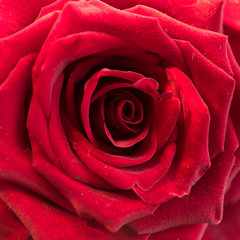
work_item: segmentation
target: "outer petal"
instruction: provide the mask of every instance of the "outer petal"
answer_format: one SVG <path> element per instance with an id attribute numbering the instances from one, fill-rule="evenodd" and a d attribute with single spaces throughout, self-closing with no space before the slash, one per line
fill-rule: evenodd
<path id="1" fill-rule="evenodd" d="M 34 167 L 65 196 L 73 206 L 79 216 L 82 217 L 86 216 L 89 218 L 93 218 L 105 226 L 109 231 L 116 232 L 125 224 L 135 219 L 152 214 L 156 207 L 151 205 L 145 204 L 130 191 L 121 191 L 117 190 L 112 192 L 96 189 L 71 179 L 54 166 L 46 161 L 46 158 L 43 153 L 39 151 L 35 158 Z"/>
<path id="2" fill-rule="evenodd" d="M 231 186 L 229 190 L 227 192 L 225 196 L 225 202 L 227 203 L 231 202 L 229 203 L 235 203 L 239 201 L 240 199 L 240 188 L 239 190 L 240 182 L 240 173 L 238 173 L 233 180 L 231 184 Z"/>
<path id="3" fill-rule="evenodd" d="M 65 7 L 63 6 L 69 2 L 69 0 L 56 0 L 51 4 L 41 8 L 41 10 L 38 16 L 38 18 L 40 18 L 54 11 L 59 10 L 61 10 Z M 78 0 L 70 0 L 73 1 L 80 1 Z M 86 0 L 80 0 L 83 1 L 88 1 Z"/>
<path id="4" fill-rule="evenodd" d="M 203 30 L 186 24 L 168 16 L 154 9 L 140 5 L 135 7 L 128 9 L 126 11 L 145 16 L 153 17 L 157 18 L 160 25 L 165 32 L 171 39 L 175 39 L 187 41 L 191 43 L 191 45 L 195 47 L 204 56 L 229 74 L 232 74 L 232 70 L 228 59 L 227 52 L 227 37 L 221 34 L 211 31 Z"/>
<path id="5" fill-rule="evenodd" d="M 120 9 L 124 9 L 132 7 L 140 4 L 154 8 L 170 16 L 188 24 L 197 27 L 214 31 L 222 31 L 222 22 L 223 0 L 214 0 L 210 1 L 202 0 L 198 1 L 194 0 L 186 0 L 182 1 L 174 0 L 169 1 L 163 0 L 123 0 L 119 1 L 111 0 L 102 0 L 111 5 Z"/>
<path id="6" fill-rule="evenodd" d="M 219 223 L 222 217 L 223 205 L 223 201 L 228 178 L 235 160 L 234 153 L 238 145 L 238 144 L 232 124 L 229 122 L 227 131 L 227 135 L 225 143 L 225 151 L 216 157 L 212 162 L 212 166 L 202 178 L 193 186 L 189 195 L 182 198 L 175 198 L 167 202 L 160 205 L 153 215 L 136 220 L 129 224 L 133 229 L 139 233 L 153 233 L 179 226 L 199 223 L 206 222 L 215 224 Z"/>
<path id="7" fill-rule="evenodd" d="M 178 45 L 183 53 L 190 73 L 192 77 L 191 78 L 199 93 L 202 98 L 208 107 L 211 119 L 210 123 L 209 136 L 209 148 L 210 158 L 214 157 L 224 150 L 224 145 L 226 129 L 227 125 L 226 124 L 228 117 L 232 99 L 234 91 L 235 83 L 234 79 L 221 69 L 208 60 L 202 55 L 188 42 L 182 41 L 177 41 Z M 219 79 L 222 82 L 219 85 Z M 211 91 L 208 91 L 210 87 Z"/>
<path id="8" fill-rule="evenodd" d="M 187 240 L 201 240 L 204 233 L 208 224 L 196 224 L 192 225 L 189 225 L 178 227 L 171 229 L 159 232 L 160 233 L 151 234 L 148 240 L 157 240 L 161 239 L 172 240 L 182 239 Z"/>
<path id="9" fill-rule="evenodd" d="M 225 205 L 223 219 L 220 224 L 215 226 L 211 225 L 207 228 L 206 232 L 204 235 L 202 240 L 230 240 L 228 239 L 234 240 L 238 240 L 240 235 L 240 217 L 239 219 L 240 213 L 240 201 L 236 202 L 238 203 Z"/>
<path id="10" fill-rule="evenodd" d="M 134 44 L 141 47 L 147 51 L 150 51 L 157 54 L 157 55 L 178 66 L 183 66 L 183 58 L 178 48 L 172 39 L 168 37 L 159 24 L 156 18 L 148 17 L 129 13 L 125 11 L 121 11 L 101 2 L 97 0 L 93 0 L 87 2 L 83 1 L 75 2 L 70 2 L 66 4 L 61 14 L 61 15 L 44 45 L 39 58 L 39 62 L 41 65 L 45 53 L 48 48 L 50 43 L 57 39 L 62 38 L 71 34 L 88 31 L 99 32 L 109 34 L 118 38 Z M 161 42 L 161 44 L 157 43 Z"/>
<path id="11" fill-rule="evenodd" d="M 21 59 L 9 76 L 7 80 L 0 86 L 0 102 L 5 104 L 0 104 L 0 179 L 12 182 L 18 184 L 47 197 L 52 200 L 69 209 L 72 209 L 60 193 L 46 182 L 41 176 L 36 173 L 32 167 L 32 158 L 31 147 L 28 141 L 28 134 L 25 126 L 27 106 L 27 99 L 30 88 L 30 84 L 29 80 L 31 76 L 31 70 L 35 60 L 35 54 L 31 54 L 26 57 Z"/>
<path id="12" fill-rule="evenodd" d="M 48 239 L 57 240 L 67 240 L 71 239 L 78 240 L 87 239 L 85 240 L 96 239 L 116 240 L 125 239 L 130 239 L 142 240 L 146 239 L 147 235 L 138 236 L 133 232 L 126 228 L 115 234 L 109 232 L 101 226 L 91 221 L 88 222 L 60 208 L 43 198 L 14 185 L 3 182 L 0 183 L 0 197 L 17 216 L 26 227 L 31 235 L 35 239 L 44 240 Z"/>
<path id="13" fill-rule="evenodd" d="M 14 214 L 2 200 L 0 200 L 0 217 L 1 215 L 0 224 L 0 239 L 15 240 L 21 239 L 22 240 L 27 240 L 30 236 L 27 230 L 24 226 Z"/>
<path id="14" fill-rule="evenodd" d="M 0 65 L 1 69 L 0 78 L 0 83 L 2 83 L 8 75 L 12 69 L 22 57 L 35 52 L 38 52 L 41 48 L 50 30 L 58 15 L 58 12 L 53 12 L 23 29 L 15 34 L 5 38 L 0 39 Z"/>
<path id="15" fill-rule="evenodd" d="M 234 54 L 239 64 L 240 64 L 240 48 L 239 44 L 240 34 L 240 1 L 238 0 L 227 0 L 226 3 L 224 10 L 224 32 L 227 36 L 228 34 L 230 44 Z"/>
<path id="16" fill-rule="evenodd" d="M 1 31 L 0 34 L 0 38 L 5 37 L 18 31 L 22 29 L 33 22 L 37 16 L 43 6 L 50 4 L 56 0 L 54 0 L 30 1 L 26 0 L 22 0 L 17 2 L 13 0 L 2 0 L 0 6 L 0 27 Z"/>
<path id="17" fill-rule="evenodd" d="M 232 66 L 234 74 L 235 83 L 235 89 L 231 106 L 230 113 L 231 119 L 232 119 L 236 134 L 238 138 L 239 143 L 240 141 L 240 114 L 239 110 L 240 98 L 240 68 L 233 56 L 233 54 L 229 46 L 228 50 L 229 60 Z M 234 177 L 240 170 L 240 147 L 239 147 L 235 154 L 236 158 L 235 165 L 231 175 L 232 175 L 230 181 L 231 181 Z"/>

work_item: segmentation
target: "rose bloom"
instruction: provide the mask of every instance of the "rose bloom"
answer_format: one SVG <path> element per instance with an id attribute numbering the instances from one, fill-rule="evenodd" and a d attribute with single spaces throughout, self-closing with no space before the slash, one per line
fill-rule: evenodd
<path id="1" fill-rule="evenodd" d="M 239 18 L 231 24 L 230 8 L 227 4 L 223 22 L 224 2 L 219 0 L 205 1 L 186 0 L 182 1 L 112 0 L 71 1 L 67 0 L 22 1 L 2 0 L 0 6 L 0 201 L 0 239 L 80 240 L 97 239 L 103 240 L 108 239 L 217 240 L 240 239 L 240 189 L 240 153 L 239 149 L 240 129 L 240 69 L 236 61 L 239 35 L 230 34 L 233 29 L 240 30 Z"/>

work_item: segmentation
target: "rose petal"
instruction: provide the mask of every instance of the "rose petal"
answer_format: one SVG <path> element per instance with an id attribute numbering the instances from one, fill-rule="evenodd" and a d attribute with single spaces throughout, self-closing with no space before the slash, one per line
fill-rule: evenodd
<path id="1" fill-rule="evenodd" d="M 80 158 L 83 162 L 88 165 L 87 159 L 91 156 L 93 162 L 101 161 L 113 166 L 118 167 L 125 167 L 132 166 L 146 162 L 152 158 L 156 150 L 157 146 L 157 139 L 156 132 L 152 131 L 151 130 L 151 134 L 148 134 L 144 141 L 140 142 L 133 151 L 126 156 L 124 155 L 116 155 L 105 152 L 97 148 L 88 141 L 81 133 L 76 131 L 72 126 L 68 126 L 69 130 L 69 138 L 72 143 L 77 143 L 75 150 Z"/>
<path id="2" fill-rule="evenodd" d="M 107 186 L 102 180 L 97 177 L 90 171 L 86 167 L 83 163 L 79 162 L 77 156 L 73 153 L 68 141 L 66 137 L 64 132 L 59 114 L 59 98 L 61 91 L 60 91 L 63 79 L 63 75 L 59 78 L 52 94 L 55 97 L 51 101 L 52 111 L 51 115 L 47 119 L 44 114 L 42 108 L 39 103 L 39 99 L 37 94 L 33 93 L 32 102 L 30 108 L 28 119 L 28 124 L 29 134 L 34 155 L 34 159 L 37 158 L 38 151 L 45 151 L 46 157 L 62 170 L 67 172 L 71 177 L 82 182 L 84 182 L 97 187 L 102 187 L 106 188 Z"/>
<path id="3" fill-rule="evenodd" d="M 86 83 L 84 87 L 84 94 L 81 105 L 81 117 L 83 124 L 84 129 L 89 139 L 94 145 L 98 146 L 100 144 L 96 140 L 91 128 L 90 121 L 89 116 L 90 118 L 89 110 L 90 112 L 90 104 L 95 101 L 101 96 L 110 91 L 117 89 L 125 88 L 129 88 L 138 89 L 152 95 L 156 96 L 156 87 L 154 84 L 154 88 L 152 91 L 152 82 L 157 83 L 157 82 L 150 78 L 143 81 L 144 77 L 136 82 L 132 85 L 121 81 L 127 80 L 134 81 L 140 78 L 141 74 L 130 72 L 112 71 L 108 69 L 102 69 L 102 70 L 94 74 Z M 102 101 L 101 108 L 101 113 L 105 131 L 108 138 L 114 146 L 119 147 L 130 147 L 134 145 L 138 142 L 145 138 L 148 133 L 149 127 L 147 124 L 141 133 L 135 137 L 124 140 L 118 140 L 114 139 L 106 124 L 105 125 L 104 101 Z M 93 96 L 95 90 L 100 83 L 105 81 L 104 77 L 108 76 L 119 78 L 119 80 L 114 83 L 114 78 L 107 86 L 97 90 L 96 94 Z"/>
<path id="4" fill-rule="evenodd" d="M 240 193 L 239 189 L 240 181 L 240 173 L 238 173 L 235 177 L 231 183 L 229 191 L 228 190 L 225 196 L 225 203 L 233 203 L 233 204 L 239 201 L 240 199 Z"/>
<path id="5" fill-rule="evenodd" d="M 223 219 L 220 224 L 215 226 L 213 225 L 209 225 L 204 235 L 202 240 L 227 240 L 231 239 L 234 240 L 238 240 L 240 235 L 240 224 L 239 217 L 240 207 L 240 203 L 239 201 L 235 204 L 231 204 L 225 205 Z"/>
<path id="6" fill-rule="evenodd" d="M 112 193 L 100 190 L 90 187 L 85 184 L 82 184 L 71 179 L 64 174 L 57 168 L 46 161 L 45 157 L 39 152 L 37 160 L 34 163 L 34 167 L 64 195 L 72 205 L 77 212 L 80 217 L 83 217 L 85 215 L 92 217 L 105 226 L 109 230 L 113 232 L 117 231 L 124 225 L 129 222 L 142 216 L 150 215 L 154 211 L 155 207 L 144 203 L 130 192 L 126 192 L 116 191 Z"/>
<path id="7" fill-rule="evenodd" d="M 240 8 L 239 1 L 237 0 L 227 0 L 226 3 L 224 10 L 224 25 L 225 25 L 238 31 L 240 30 L 240 20 L 239 16 L 240 12 Z"/>
<path id="8" fill-rule="evenodd" d="M 43 91 L 40 95 L 40 100 L 44 110 L 44 113 L 49 117 L 51 110 L 51 104 L 50 104 L 52 96 L 52 91 L 56 81 L 63 72 L 64 68 L 76 60 L 99 53 L 113 49 L 124 48 L 133 46 L 126 42 L 111 36 L 103 33 L 93 32 L 82 32 L 84 33 L 79 33 L 54 41 L 47 49 L 47 53 L 42 53 L 44 56 L 44 64 L 42 67 L 41 62 L 42 60 L 39 55 L 35 65 L 33 77 L 34 82 L 41 86 L 38 86 L 39 90 L 37 91 Z M 100 42 L 96 49 L 96 41 Z M 60 52 L 59 49 L 63 49 Z M 51 80 L 49 83 L 49 78 Z"/>
<path id="9" fill-rule="evenodd" d="M 118 132 L 110 131 L 105 122 L 105 116 L 103 119 L 104 123 L 104 127 L 106 134 L 113 145 L 117 147 L 124 148 L 131 147 L 135 145 L 146 138 L 147 134 L 152 134 L 150 133 L 149 132 L 150 126 L 150 122 L 146 120 L 146 121 L 145 125 L 141 131 L 137 136 L 134 135 L 126 136 L 123 137 L 127 139 L 122 139 L 119 137 L 123 134 L 120 135 Z M 103 103 L 101 108 L 102 112 L 103 114 Z M 112 137 L 114 136 L 117 138 L 116 140 Z M 107 112 L 106 114 L 108 114 Z"/>
<path id="10" fill-rule="evenodd" d="M 190 225 L 182 226 L 170 229 L 163 231 L 161 231 L 157 233 L 151 234 L 148 240 L 157 240 L 161 239 L 174 240 L 180 239 L 189 240 L 193 240 L 193 236 L 194 238 L 194 240 L 202 240 L 202 237 L 206 229 L 208 224 L 193 224 L 195 225 Z"/>
<path id="11" fill-rule="evenodd" d="M 156 101 L 155 99 L 153 106 L 154 107 L 153 111 L 153 115 L 150 113 L 153 117 L 152 116 L 153 121 L 152 124 L 152 131 L 153 131 L 157 132 L 157 144 L 158 142 L 157 150 L 161 149 L 168 140 L 176 127 L 176 125 L 179 115 L 181 108 L 179 99 L 173 96 L 173 91 L 168 91 L 170 92 L 165 92 L 161 97 L 161 101 Z"/>
<path id="12" fill-rule="evenodd" d="M 0 62 L 1 66 L 0 83 L 2 83 L 6 77 L 7 77 L 11 70 L 17 63 L 22 57 L 26 56 L 35 52 L 38 52 L 41 48 L 52 26 L 56 20 L 58 16 L 58 12 L 54 12 L 50 14 L 37 21 L 25 28 L 15 34 L 5 38 L 0 39 L 0 46 L 1 44 L 0 53 Z M 26 41 L 27 38 L 30 41 Z"/>
<path id="13" fill-rule="evenodd" d="M 47 239 L 60 239 L 64 240 L 75 239 L 77 240 L 84 239 L 88 240 L 97 238 L 109 240 L 120 239 L 129 239 L 143 240 L 147 238 L 147 235 L 138 236 L 130 230 L 126 228 L 121 230 L 116 234 L 111 233 L 101 226 L 96 226 L 96 224 L 86 221 L 56 206 L 45 199 L 40 198 L 39 196 L 27 191 L 24 189 L 17 186 L 2 182 L 1 181 L 0 196 L 8 206 L 17 216 L 26 227 L 33 238 L 42 240 Z M 36 216 L 40 216 L 37 219 Z M 64 228 L 64 234 L 62 231 Z"/>
<path id="14" fill-rule="evenodd" d="M 182 104 L 183 118 L 182 122 L 180 122 L 180 126 L 184 126 L 184 129 L 178 129 L 180 132 L 181 139 L 179 140 L 183 145 L 178 144 L 178 151 L 171 167 L 166 175 L 148 191 L 143 191 L 136 186 L 134 187 L 134 191 L 145 201 L 149 203 L 156 204 L 161 203 L 175 196 L 182 197 L 190 192 L 191 188 L 208 169 L 210 165 L 208 150 L 209 116 L 208 109 L 197 92 L 189 78 L 176 68 L 170 68 L 166 70 L 169 79 L 170 85 L 172 85 Z"/>
<path id="15" fill-rule="evenodd" d="M 179 226 L 200 223 L 204 222 L 207 223 L 212 223 L 216 224 L 220 222 L 222 217 L 223 205 L 224 196 L 228 178 L 235 160 L 234 153 L 238 146 L 238 142 L 233 127 L 229 121 L 228 125 L 225 144 L 225 151 L 217 156 L 212 162 L 212 166 L 192 188 L 190 194 L 181 198 L 176 197 L 169 201 L 160 205 L 153 215 L 136 220 L 129 224 L 138 234 L 157 232 Z"/>
<path id="16" fill-rule="evenodd" d="M 211 3 L 207 1 L 203 1 L 187 0 L 179 2 L 178 0 L 165 1 L 151 0 L 152 1 L 146 0 L 123 0 L 119 1 L 111 0 L 102 0 L 105 2 L 117 8 L 122 9 L 133 7 L 137 5 L 145 5 L 149 7 L 154 8 L 161 12 L 165 13 L 170 16 L 181 21 L 193 26 L 210 30 L 215 31 L 222 31 L 222 19 L 223 1 L 219 0 L 211 1 Z"/>
<path id="17" fill-rule="evenodd" d="M 239 65 L 240 63 L 240 49 L 239 45 L 240 33 L 240 3 L 239 1 L 228 0 L 226 3 L 224 10 L 224 34 L 228 35 L 229 42 L 233 51 L 235 57 Z"/>
<path id="18" fill-rule="evenodd" d="M 145 6 L 138 5 L 138 6 L 132 8 L 127 10 L 129 12 L 141 15 L 155 17 L 158 19 L 159 23 L 164 30 L 168 36 L 174 39 L 182 40 L 190 42 L 196 49 L 202 53 L 202 55 L 227 72 L 227 73 L 232 74 L 231 66 L 230 66 L 227 55 L 227 37 L 221 34 L 214 32 L 200 29 L 183 23 L 160 12 Z M 206 49 L 206 43 L 208 47 Z"/>
<path id="19" fill-rule="evenodd" d="M 184 54 L 187 65 L 188 63 L 189 70 L 192 76 L 192 80 L 198 91 L 201 96 L 208 107 L 210 114 L 211 119 L 210 123 L 209 138 L 209 148 L 210 158 L 214 157 L 222 151 L 224 150 L 224 144 L 226 128 L 226 124 L 228 117 L 229 112 L 235 84 L 234 79 L 227 74 L 209 61 L 191 46 L 188 42 L 178 41 L 178 45 L 181 50 Z M 221 84 L 219 84 L 219 79 L 221 79 Z M 209 91 L 210 88 L 213 91 Z"/>
<path id="20" fill-rule="evenodd" d="M 25 227 L 2 200 L 0 198 L 0 212 L 1 220 L 4 220 L 0 222 L 0 238 L 2 239 L 6 239 L 13 240 L 18 238 L 19 239 L 28 239 L 30 236 Z"/>
<path id="21" fill-rule="evenodd" d="M 35 60 L 35 54 L 31 54 L 21 59 L 9 75 L 7 80 L 0 86 L 0 101 L 8 104 L 0 104 L 0 111 L 2 112 L 0 120 L 1 125 L 0 130 L 0 179 L 15 183 L 45 196 L 63 206 L 69 209 L 69 206 L 63 196 L 62 196 L 40 176 L 32 169 L 32 157 L 31 148 L 29 142 L 27 130 L 25 126 L 25 113 L 27 105 L 26 103 L 28 95 L 28 91 L 30 90 L 30 84 L 29 79 L 31 75 L 31 70 Z"/>
<path id="22" fill-rule="evenodd" d="M 41 8 L 41 10 L 38 16 L 38 18 L 40 18 L 54 11 L 58 10 L 62 10 L 64 8 L 65 4 L 66 4 L 70 1 L 68 0 L 57 0 L 53 2 L 52 3 Z M 80 1 L 78 0 L 70 0 L 73 1 Z M 83 1 L 85 0 L 80 0 Z"/>
<path id="23" fill-rule="evenodd" d="M 72 178 L 85 183 L 101 188 L 108 188 L 107 184 L 104 182 L 88 169 L 78 158 L 70 146 L 64 130 L 62 124 L 62 120 L 61 120 L 59 111 L 60 99 L 62 85 L 62 81 L 60 79 L 56 84 L 54 89 L 53 96 L 52 107 L 52 111 L 51 115 L 49 119 L 49 136 L 52 148 L 55 154 L 55 158 L 57 158 L 59 162 L 60 168 L 68 174 Z M 36 148 L 33 149 L 36 151 Z"/>
<path id="24" fill-rule="evenodd" d="M 150 17 L 140 16 L 115 9 L 104 3 L 96 0 L 86 1 L 70 2 L 66 4 L 58 21 L 43 47 L 42 52 L 39 57 L 39 62 L 41 63 L 50 43 L 57 39 L 65 37 L 78 32 L 92 31 L 106 33 L 132 43 L 136 44 L 146 50 L 153 52 L 169 61 L 177 66 L 183 66 L 183 62 L 182 56 L 174 41 L 167 36 L 164 32 L 156 19 Z M 161 41 L 161 45 L 157 44 Z M 94 23 L 98 22 L 98 24 Z M 100 44 L 98 39 L 98 43 Z"/>
<path id="25" fill-rule="evenodd" d="M 232 102 L 230 111 L 230 115 L 233 122 L 238 139 L 240 139 L 240 121 L 239 106 L 240 100 L 239 102 L 240 92 L 240 68 L 233 56 L 230 46 L 228 46 L 228 54 L 230 63 L 231 63 L 234 74 L 235 86 Z"/>
<path id="26" fill-rule="evenodd" d="M 55 0 L 49 0 L 35 1 L 30 4 L 28 0 L 23 0 L 20 2 L 16 3 L 16 1 L 12 0 L 3 0 L 1 1 L 0 10 L 0 30 L 1 28 L 0 38 L 2 38 L 14 33 L 24 28 L 32 23 L 35 19 L 40 11 L 41 7 L 42 7 L 49 4 L 53 2 Z"/>
<path id="27" fill-rule="evenodd" d="M 168 170 L 172 162 L 175 152 L 176 147 L 174 143 L 170 143 L 161 151 L 155 154 L 155 156 L 150 160 L 148 162 L 141 165 L 131 167 L 117 168 L 102 162 L 95 159 L 89 155 L 89 159 L 83 162 L 94 172 L 106 181 L 112 185 L 118 188 L 123 189 L 129 189 L 134 188 L 135 184 L 139 188 L 145 190 L 145 191 L 149 189 L 157 182 L 161 179 Z M 79 156 L 84 155 L 80 153 L 81 149 L 79 149 Z"/>

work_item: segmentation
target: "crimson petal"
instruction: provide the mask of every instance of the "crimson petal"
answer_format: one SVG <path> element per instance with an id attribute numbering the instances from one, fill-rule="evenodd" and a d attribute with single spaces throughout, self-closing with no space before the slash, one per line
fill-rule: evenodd
<path id="1" fill-rule="evenodd" d="M 191 188 L 208 169 L 210 165 L 210 161 L 208 151 L 209 116 L 208 110 L 195 88 L 190 79 L 177 68 L 170 68 L 165 70 L 168 74 L 170 85 L 173 86 L 177 96 L 179 97 L 182 104 L 183 118 L 183 122 L 181 122 L 181 127 L 183 123 L 185 127 L 184 129 L 178 129 L 181 133 L 181 141 L 185 144 L 182 146 L 178 145 L 179 154 L 177 153 L 172 165 L 167 174 L 156 184 L 148 191 L 143 191 L 136 186 L 134 187 L 134 191 L 145 201 L 149 203 L 156 204 L 161 203 L 175 196 L 182 197 L 190 192 Z"/>
<path id="2" fill-rule="evenodd" d="M 225 151 L 217 156 L 212 162 L 212 166 L 202 178 L 192 188 L 190 194 L 181 198 L 176 197 L 169 201 L 160 205 L 153 215 L 136 220 L 129 224 L 138 234 L 158 232 L 164 230 L 179 226 L 205 222 L 206 223 L 212 223 L 216 224 L 220 222 L 222 218 L 223 202 L 228 178 L 235 161 L 234 153 L 238 145 L 238 143 L 231 121 L 228 124 L 225 146 Z"/>
<path id="3" fill-rule="evenodd" d="M 120 191 L 113 193 L 97 189 L 90 187 L 85 184 L 80 183 L 70 178 L 63 173 L 57 168 L 53 165 L 46 161 L 45 157 L 40 151 L 38 155 L 37 161 L 34 162 L 34 167 L 65 196 L 72 205 L 80 217 L 89 216 L 95 219 L 102 224 L 109 230 L 113 232 L 117 231 L 124 225 L 129 222 L 142 216 L 145 216 L 153 213 L 155 207 L 144 203 L 130 192 L 124 192 L 122 195 Z"/>
<path id="4" fill-rule="evenodd" d="M 16 215 L 25 226 L 34 239 L 60 239 L 65 240 L 74 239 L 78 240 L 83 239 L 89 240 L 94 239 L 100 239 L 113 240 L 117 239 L 138 240 L 147 240 L 147 235 L 138 236 L 133 232 L 125 228 L 116 233 L 111 233 L 101 226 L 95 226 L 96 224 L 89 222 L 80 218 L 74 214 L 68 212 L 60 208 L 43 198 L 15 185 L 3 182 L 1 182 L 0 193 L 0 197 L 6 204 Z M 64 233 L 63 235 L 62 229 L 64 229 Z"/>
<path id="5" fill-rule="evenodd" d="M 189 42 L 193 46 L 204 56 L 229 74 L 232 74 L 231 66 L 228 59 L 227 52 L 227 36 L 211 31 L 204 30 L 197 28 L 176 20 L 176 19 L 172 18 L 167 15 L 156 10 L 143 6 L 139 5 L 127 10 L 129 12 L 141 15 L 155 17 L 158 19 L 159 23 L 164 30 L 167 34 L 167 35 L 173 39 L 181 40 Z M 206 49 L 206 43 L 208 47 Z"/>

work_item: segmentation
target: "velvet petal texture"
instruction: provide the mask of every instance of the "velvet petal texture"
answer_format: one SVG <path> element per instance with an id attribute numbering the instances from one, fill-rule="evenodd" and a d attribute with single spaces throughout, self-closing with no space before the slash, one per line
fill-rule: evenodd
<path id="1" fill-rule="evenodd" d="M 237 0 L 236 1 L 232 0 L 227 0 L 224 9 L 224 34 L 228 35 L 230 44 L 236 58 L 236 59 L 240 65 L 240 49 L 239 45 L 240 33 L 240 2 Z"/>
<path id="2" fill-rule="evenodd" d="M 196 224 L 192 225 L 187 225 L 159 232 L 160 233 L 155 233 L 150 235 L 149 240 L 157 240 L 161 239 L 174 240 L 178 239 L 191 240 L 194 238 L 194 240 L 201 240 L 204 233 L 206 229 L 208 224 Z"/>
<path id="3" fill-rule="evenodd" d="M 31 236 L 25 227 L 14 214 L 2 200 L 0 200 L 0 212 L 1 220 L 5 220 L 0 222 L 0 238 L 2 239 L 15 240 L 20 239 L 22 240 L 27 239 Z"/>
<path id="4" fill-rule="evenodd" d="M 0 143 L 1 141 L 0 150 L 0 176 L 2 180 L 6 180 L 30 189 L 35 192 L 39 193 L 60 204 L 68 209 L 72 209 L 66 201 L 59 193 L 56 189 L 52 188 L 42 177 L 38 175 L 32 167 L 32 154 L 30 144 L 27 137 L 28 133 L 25 125 L 26 109 L 26 103 L 29 91 L 31 86 L 29 81 L 31 76 L 31 70 L 35 60 L 36 54 L 31 54 L 20 60 L 5 82 L 0 87 L 0 102 L 6 102 L 10 105 L 8 106 L 0 104 L 1 115 Z M 9 146 L 15 146 L 14 150 L 10 150 Z"/>
<path id="5" fill-rule="evenodd" d="M 225 125 L 226 118 L 229 110 L 229 106 L 233 91 L 234 86 L 234 82 L 228 74 L 233 74 L 227 58 L 227 46 L 226 38 L 222 35 L 218 35 L 215 33 L 208 31 L 205 32 L 198 29 L 192 28 L 187 31 L 188 25 L 184 26 L 182 22 L 178 22 L 174 19 L 171 19 L 163 14 L 155 10 L 145 7 L 139 6 L 128 10 L 132 12 L 147 15 L 152 15 L 157 17 L 163 29 L 168 29 L 167 32 L 169 36 L 179 39 L 176 42 L 183 53 L 193 77 L 193 81 L 200 94 L 208 106 L 211 114 L 212 121 L 211 121 L 209 145 L 210 149 L 210 156 L 214 157 L 222 151 L 224 142 L 224 135 L 226 130 Z M 207 91 L 209 80 L 204 83 L 203 81 L 207 76 L 203 76 L 205 72 L 205 69 L 209 78 L 211 73 L 211 80 L 215 78 L 215 74 L 222 76 L 224 84 L 228 90 L 226 92 L 225 88 L 220 88 L 215 93 Z M 208 46 L 208 51 L 202 41 L 208 41 L 211 39 Z M 216 104 L 219 100 L 223 101 L 218 107 Z M 222 52 L 222 58 L 219 54 L 219 50 Z M 212 66 L 211 62 L 217 64 Z M 219 131 L 218 126 L 220 125 L 221 130 Z M 222 98 L 222 94 L 224 94 L 225 98 Z M 200 55 L 201 53 L 205 56 L 204 57 Z M 174 27 L 170 26 L 174 23 Z M 197 51 L 193 50 L 197 47 Z M 220 67 L 220 69 L 216 67 L 216 65 Z M 221 70 L 224 69 L 227 73 Z M 213 54 L 217 52 L 218 54 Z M 183 40 L 185 41 L 178 41 Z"/>
<path id="6" fill-rule="evenodd" d="M 5 37 L 14 33 L 22 29 L 30 24 L 35 20 L 41 9 L 41 8 L 54 2 L 54 0 L 47 0 L 32 2 L 31 3 L 27 0 L 26 0 L 16 3 L 16 1 L 1 0 L 0 11 L 0 30 L 1 28 L 0 38 Z"/>
<path id="7" fill-rule="evenodd" d="M 123 9 L 129 8 L 138 5 L 144 5 L 155 9 L 181 21 L 193 26 L 214 31 L 222 31 L 222 12 L 224 1 L 222 0 L 207 1 L 185 0 L 180 2 L 177 0 L 167 1 L 163 0 L 157 1 L 159 0 L 125 0 L 121 1 L 107 0 L 103 1 L 113 6 L 118 8 Z"/>
<path id="8" fill-rule="evenodd" d="M 181 153 L 175 157 L 171 167 L 164 177 L 148 191 L 143 191 L 136 186 L 134 188 L 138 195 L 145 201 L 156 204 L 161 203 L 175 196 L 181 197 L 190 192 L 192 185 L 209 169 L 210 161 L 208 150 L 209 119 L 208 109 L 197 92 L 190 80 L 179 70 L 175 68 L 166 70 L 170 83 L 175 87 L 176 95 L 178 95 L 182 104 L 183 118 L 183 122 L 187 126 L 182 134 L 185 138 L 183 141 L 184 143 L 181 149 Z M 196 158 L 199 160 L 196 162 Z"/>
<path id="9" fill-rule="evenodd" d="M 234 154 L 237 147 L 238 147 L 238 142 L 232 125 L 229 121 L 227 132 L 228 132 L 225 144 L 225 152 L 216 157 L 212 162 L 212 166 L 201 179 L 202 180 L 198 182 L 192 187 L 191 194 L 182 198 L 175 198 L 167 202 L 160 205 L 153 215 L 134 221 L 129 224 L 133 229 L 139 233 L 152 233 L 179 226 L 199 223 L 203 222 L 214 223 L 219 223 L 222 217 L 224 196 L 226 187 L 227 181 L 235 160 Z"/>
<path id="10" fill-rule="evenodd" d="M 239 217 L 240 207 L 240 203 L 239 201 L 234 204 L 228 204 L 224 206 L 224 213 L 223 218 L 220 224 L 215 226 L 209 226 L 206 231 L 202 239 L 205 240 L 229 240 L 227 239 L 237 240 L 239 239 L 240 231 L 240 221 Z"/>
<path id="11" fill-rule="evenodd" d="M 1 47 L 0 52 L 1 70 L 0 79 L 0 83 L 2 83 L 6 77 L 7 77 L 11 70 L 21 58 L 30 54 L 37 52 L 41 49 L 42 45 L 46 38 L 50 30 L 58 15 L 58 12 L 53 12 L 48 15 L 44 17 L 22 29 L 15 34 L 0 39 Z M 14 48 L 17 44 L 18 48 Z M 31 41 L 26 41 L 27 38 Z"/>
<path id="12" fill-rule="evenodd" d="M 0 193 L 0 197 L 13 212 L 21 221 L 25 226 L 33 238 L 42 240 L 49 239 L 64 239 L 62 240 L 74 239 L 78 240 L 85 239 L 95 239 L 96 235 L 100 239 L 134 239 L 138 240 L 146 239 L 147 235 L 138 236 L 132 231 L 129 229 L 123 229 L 115 234 L 108 232 L 102 227 L 92 223 L 87 224 L 85 220 L 81 219 L 75 215 L 68 212 L 58 207 L 47 200 L 37 195 L 30 193 L 26 190 L 17 186 L 1 181 Z M 26 235 L 23 228 L 21 234 L 20 231 L 18 237 Z M 16 221 L 15 225 L 18 226 Z M 36 216 L 40 216 L 37 219 Z"/>
<path id="13" fill-rule="evenodd" d="M 224 1 L 220 0 L 204 1 L 186 0 L 182 1 L 132 0 L 127 1 L 97 0 L 86 1 L 50 0 L 30 4 L 25 0 L 17 5 L 14 1 L 2 0 L 0 6 L 0 24 L 2 28 L 0 44 L 0 213 L 7 221 L 0 220 L 0 238 L 41 239 L 65 240 L 72 239 L 120 239 L 161 239 L 165 240 L 187 239 L 206 240 L 227 239 L 233 231 L 238 235 L 239 221 L 233 210 L 239 210 L 240 132 L 239 98 L 240 94 L 240 70 L 233 54 L 237 55 L 237 46 L 232 29 L 236 30 L 238 19 L 231 11 L 232 5 L 227 1 L 224 18 L 224 32 L 229 31 L 231 50 L 227 36 L 223 35 L 222 17 Z M 209 224 L 220 224 L 215 227 Z"/>

